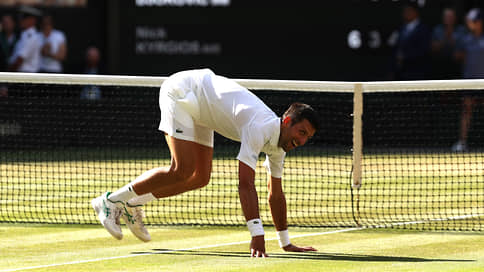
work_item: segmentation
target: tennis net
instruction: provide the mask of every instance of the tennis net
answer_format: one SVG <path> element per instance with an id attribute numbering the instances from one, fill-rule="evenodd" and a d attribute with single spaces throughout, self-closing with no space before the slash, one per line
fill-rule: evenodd
<path id="1" fill-rule="evenodd" d="M 442 230 L 484 230 L 484 122 L 480 88 L 484 90 L 484 81 L 371 82 L 367 83 L 258 80 L 236 80 L 242 85 L 250 89 L 280 116 L 293 101 L 300 101 L 311 105 L 321 114 L 322 128 L 309 143 L 287 154 L 283 182 L 288 205 L 288 221 L 291 226 L 385 227 Z M 163 136 L 157 129 L 159 120 L 158 97 L 159 87 L 164 77 L 141 77 L 21 74 L 0 73 L 0 84 L 9 90 L 0 98 L 0 189 L 0 222 L 91 224 L 98 223 L 89 201 L 104 192 L 115 190 L 151 168 L 169 165 L 170 155 Z M 240 145 L 217 135 L 215 141 L 213 168 L 210 184 L 202 189 L 149 203 L 145 208 L 147 224 L 161 225 L 172 224 L 239 225 L 244 223 L 237 192 L 238 174 L 236 156 Z M 267 198 L 266 174 L 259 162 L 256 177 L 262 220 L 268 225 L 271 221 Z M 451 148 L 462 133 L 461 120 L 469 121 L 465 142 L 457 152 Z M 463 118 L 469 110 L 469 100 L 473 112 L 470 119 Z"/>

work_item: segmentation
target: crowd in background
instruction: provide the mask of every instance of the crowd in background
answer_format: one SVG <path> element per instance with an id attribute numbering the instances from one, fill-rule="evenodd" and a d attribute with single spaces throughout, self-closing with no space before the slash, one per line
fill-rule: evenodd
<path id="1" fill-rule="evenodd" d="M 417 4 L 409 4 L 404 7 L 402 14 L 403 24 L 398 33 L 398 40 L 395 46 L 390 78 L 394 80 L 418 80 L 433 79 L 484 78 L 484 41 L 482 21 L 483 17 L 482 10 L 475 8 L 470 10 L 463 19 L 465 25 L 458 24 L 458 18 L 454 8 L 445 8 L 442 12 L 442 21 L 432 29 L 421 20 Z"/>
<path id="2" fill-rule="evenodd" d="M 444 8 L 441 21 L 433 29 L 421 20 L 418 3 L 411 2 L 404 7 L 402 14 L 404 25 L 399 29 L 397 42 L 394 46 L 394 53 L 391 57 L 392 60 L 388 79 L 395 80 L 450 79 L 465 78 L 484 78 L 484 43 L 481 47 L 482 27 L 482 13 L 480 9 L 471 9 L 463 19 L 465 25 L 458 24 L 459 19 L 454 8 Z M 21 6 L 17 14 L 1 16 L 0 49 L 0 71 L 62 73 L 64 62 L 68 53 L 66 36 L 63 32 L 55 27 L 55 18 L 48 14 L 42 14 L 42 10 L 29 6 Z M 86 48 L 85 65 L 93 66 L 92 56 L 101 56 L 98 48 Z M 93 73 L 93 67 L 86 67 L 84 71 L 75 71 L 80 73 L 84 72 Z"/>
<path id="3" fill-rule="evenodd" d="M 484 79 L 484 43 L 483 14 L 481 10 L 477 8 L 470 9 L 463 19 L 465 26 L 458 24 L 458 18 L 454 8 L 445 8 L 442 13 L 442 22 L 432 29 L 421 20 L 417 4 L 408 4 L 403 8 L 402 17 L 404 23 L 400 29 L 392 60 L 390 79 L 397 80 L 453 79 Z M 461 121 L 458 141 L 452 147 L 453 151 L 459 152 L 467 149 L 468 132 L 471 125 L 473 106 L 484 104 L 484 97 L 475 93 L 463 96 Z"/>
<path id="4" fill-rule="evenodd" d="M 55 28 L 53 16 L 45 13 L 36 8 L 28 6 L 20 6 L 17 16 L 18 20 L 15 20 L 15 15 L 9 14 L 4 14 L 1 18 L 0 47 L 0 72 L 53 73 L 64 73 L 63 63 L 66 58 L 68 50 L 67 41 L 66 37 L 63 31 Z M 99 74 L 98 68 L 100 57 L 100 53 L 97 47 L 92 46 L 86 49 L 85 66 L 83 73 L 92 74 Z M 81 97 L 88 98 L 98 98 L 100 95 L 100 89 L 94 86 L 87 86 L 81 94 Z M 4 97 L 8 96 L 8 90 L 4 86 L 0 88 L 0 96 Z"/>
<path id="5" fill-rule="evenodd" d="M 411 2 L 402 9 L 402 17 L 403 23 L 398 31 L 396 42 L 393 49 L 393 54 L 389 57 L 391 65 L 388 69 L 388 79 L 393 80 L 457 79 L 473 79 L 484 78 L 484 43 L 483 12 L 477 8 L 469 10 L 461 19 L 454 8 L 447 7 L 442 10 L 442 20 L 434 26 L 427 25 L 421 16 L 417 2 Z M 68 52 L 67 36 L 60 30 L 55 28 L 55 17 L 29 6 L 21 6 L 16 15 L 4 14 L 1 18 L 0 47 L 0 71 L 21 72 L 27 72 L 60 73 L 64 72 L 63 64 Z M 453 147 L 453 151 L 465 151 L 467 147 L 467 137 L 472 117 L 473 108 L 477 105 L 484 104 L 484 97 L 473 95 L 465 95 L 462 100 L 462 114 L 458 141 Z M 100 53 L 98 47 L 90 47 L 86 49 L 84 70 L 78 73 L 99 74 Z M 86 86 L 82 91 L 80 97 L 84 99 L 96 100 L 101 98 L 101 90 L 95 86 Z M 0 87 L 0 97 L 8 97 L 8 90 L 4 87 Z"/>
<path id="6" fill-rule="evenodd" d="M 13 15 L 2 15 L 2 34 L 1 38 L 2 52 L 2 65 L 1 70 L 6 71 L 37 73 L 35 72 L 58 73 L 62 73 L 63 69 L 62 64 L 65 59 L 67 52 L 67 44 L 65 34 L 61 31 L 54 28 L 54 21 L 51 15 L 43 15 L 41 11 L 35 8 L 24 6 L 19 10 L 18 21 L 18 27 L 20 31 L 18 37 L 16 31 L 16 24 Z M 38 21 L 40 17 L 40 29 L 37 29 Z"/>

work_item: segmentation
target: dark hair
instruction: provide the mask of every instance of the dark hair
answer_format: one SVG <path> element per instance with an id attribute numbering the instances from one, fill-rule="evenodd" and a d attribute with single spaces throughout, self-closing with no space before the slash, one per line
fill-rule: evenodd
<path id="1" fill-rule="evenodd" d="M 315 130 L 318 131 L 320 127 L 320 124 L 319 117 L 316 111 L 310 106 L 306 104 L 298 102 L 293 102 L 289 107 L 283 115 L 283 119 L 290 115 L 292 122 L 293 125 L 302 121 L 305 119 L 308 120 Z"/>

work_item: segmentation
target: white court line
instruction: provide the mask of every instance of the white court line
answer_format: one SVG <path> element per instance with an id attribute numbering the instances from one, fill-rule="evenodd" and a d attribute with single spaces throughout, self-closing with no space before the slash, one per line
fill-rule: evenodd
<path id="1" fill-rule="evenodd" d="M 392 224 L 363 227 L 356 227 L 336 230 L 324 232 L 303 234 L 291 236 L 291 238 L 311 237 L 312 236 L 326 235 L 340 233 L 355 231 L 367 229 L 375 229 L 393 226 L 411 225 L 439 221 L 445 221 L 467 219 L 475 217 L 482 217 L 484 214 L 472 214 L 470 215 L 457 216 L 445 218 L 439 218 L 424 220 L 390 223 Z M 60 266 L 67 265 L 71 265 L 119 259 L 123 259 L 141 256 L 161 254 L 161 252 L 148 252 L 144 253 L 126 255 L 83 260 L 62 263 L 43 265 L 19 268 L 0 270 L 0 272 L 8 272 L 28 270 Z M 178 249 L 163 251 L 162 253 L 169 253 L 174 252 L 195 250 L 211 248 L 244 244 L 248 244 L 252 241 L 240 241 L 238 242 L 226 243 L 202 246 L 182 249 Z M 270 238 L 265 241 L 270 241 L 277 240 L 277 238 Z"/>

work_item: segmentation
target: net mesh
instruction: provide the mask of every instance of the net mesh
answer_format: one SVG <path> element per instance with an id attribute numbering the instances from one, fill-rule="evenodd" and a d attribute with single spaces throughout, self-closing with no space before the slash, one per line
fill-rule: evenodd
<path id="1" fill-rule="evenodd" d="M 396 92 L 392 91 L 364 93 L 362 183 L 360 190 L 352 188 L 353 94 L 339 90 L 327 91 L 331 86 L 321 86 L 321 91 L 297 91 L 293 81 L 285 91 L 280 85 L 252 91 L 280 116 L 291 102 L 300 101 L 312 105 L 322 117 L 322 129 L 306 145 L 288 153 L 285 164 L 283 184 L 288 206 L 288 223 L 292 226 L 377 226 L 420 229 L 459 230 L 484 230 L 484 160 L 482 134 L 484 129 L 478 91 L 440 91 Z M 159 87 L 100 85 L 97 95 L 85 96 L 86 86 L 57 83 L 36 83 L 6 83 L 9 97 L 0 97 L 0 188 L 3 193 L 0 200 L 0 222 L 58 223 L 93 224 L 98 222 L 89 201 L 105 191 L 113 191 L 129 182 L 145 171 L 157 167 L 169 165 L 170 155 L 162 134 L 157 129 L 159 120 L 158 97 Z M 240 145 L 216 134 L 212 175 L 209 185 L 201 189 L 146 204 L 146 224 L 189 224 L 244 225 L 237 189 L 238 181 L 237 154 Z M 451 146 L 458 139 L 464 98 L 473 97 L 475 101 L 466 152 L 451 152 Z M 261 158 L 255 175 L 262 219 L 267 225 L 272 221 L 267 201 L 267 178 Z"/>
<path id="2" fill-rule="evenodd" d="M 363 181 L 361 192 L 360 216 L 363 224 L 385 224 L 383 225 L 415 224 L 422 228 L 453 229 L 483 229 L 484 195 L 484 179 L 483 129 L 482 106 L 476 103 L 472 111 L 471 125 L 468 130 L 467 149 L 454 151 L 452 147 L 459 139 L 464 101 L 470 98 L 477 102 L 482 95 L 479 91 L 425 91 L 427 92 L 377 93 L 365 94 L 363 129 L 364 138 Z"/>

